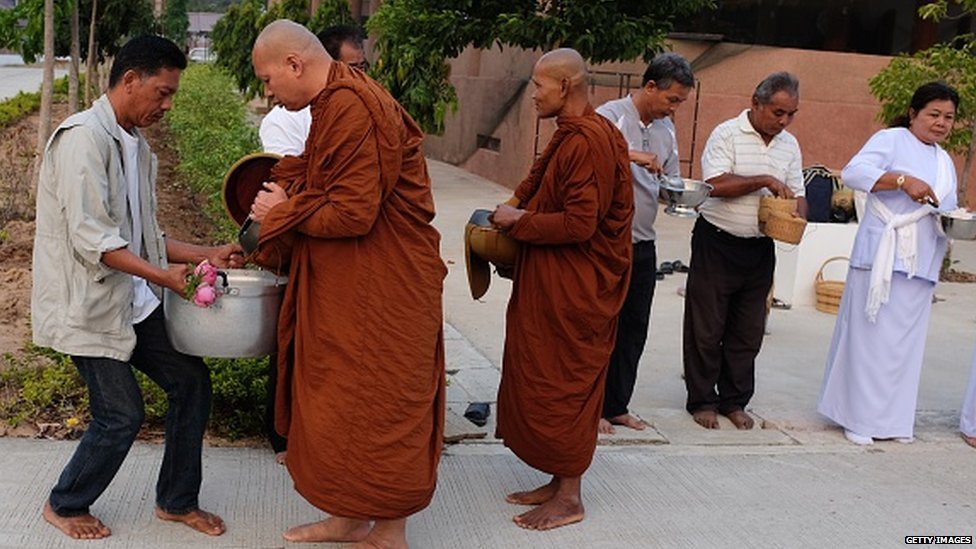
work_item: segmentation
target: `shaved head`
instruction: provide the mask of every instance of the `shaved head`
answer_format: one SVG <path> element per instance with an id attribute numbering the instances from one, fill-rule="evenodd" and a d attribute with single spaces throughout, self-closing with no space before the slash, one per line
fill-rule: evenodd
<path id="1" fill-rule="evenodd" d="M 577 51 L 567 48 L 560 48 L 547 53 L 538 60 L 533 71 L 532 78 L 535 90 L 532 96 L 539 118 L 549 118 L 563 115 L 580 116 L 588 105 L 587 76 L 586 62 Z"/>
<path id="2" fill-rule="evenodd" d="M 305 27 L 290 20 L 281 19 L 271 23 L 264 28 L 256 40 L 252 52 L 252 61 L 256 76 L 262 81 L 266 97 L 282 105 L 289 110 L 300 110 L 310 103 L 326 85 L 332 62 L 331 58 L 318 38 Z"/>
<path id="3" fill-rule="evenodd" d="M 280 61 L 290 54 L 298 55 L 307 58 L 324 55 L 329 56 L 324 47 L 315 35 L 305 27 L 293 21 L 285 19 L 279 19 L 266 26 L 255 40 L 254 51 L 261 50 L 262 54 L 267 55 L 269 60 L 276 60 Z"/>
<path id="4" fill-rule="evenodd" d="M 547 53 L 540 58 L 536 65 L 536 71 L 552 78 L 559 80 L 567 79 L 573 88 L 581 88 L 585 89 L 587 73 L 586 63 L 580 54 L 575 50 L 568 48 L 560 48 Z"/>

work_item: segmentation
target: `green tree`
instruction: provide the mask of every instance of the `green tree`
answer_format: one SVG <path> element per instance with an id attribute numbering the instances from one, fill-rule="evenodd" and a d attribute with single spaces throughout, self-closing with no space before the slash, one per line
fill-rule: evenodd
<path id="1" fill-rule="evenodd" d="M 374 65 L 374 74 L 428 132 L 442 132 L 446 112 L 457 107 L 456 93 L 449 80 L 450 70 L 446 60 L 457 56 L 467 47 L 516 46 L 528 49 L 574 48 L 593 63 L 641 58 L 648 60 L 663 48 L 663 42 L 676 17 L 692 14 L 714 5 L 713 0 L 663 0 L 643 2 L 615 0 L 385 0 L 366 25 L 370 32 L 377 36 L 376 46 L 379 56 Z"/>
<path id="2" fill-rule="evenodd" d="M 965 161 L 959 187 L 959 196 L 961 200 L 965 195 L 966 184 L 976 148 L 976 68 L 976 46 L 971 37 L 964 37 L 953 44 L 940 44 L 910 56 L 904 55 L 896 57 L 883 69 L 869 81 L 870 89 L 882 104 L 877 119 L 885 123 L 907 113 L 912 95 L 917 87 L 929 81 L 941 80 L 954 87 L 960 95 L 960 105 L 956 115 L 956 125 L 943 144 L 947 151 L 965 155 Z"/>
<path id="3" fill-rule="evenodd" d="M 186 0 L 167 0 L 164 13 L 160 22 L 162 34 L 171 40 L 183 49 L 186 47 L 189 22 Z"/>
<path id="4" fill-rule="evenodd" d="M 217 57 L 217 65 L 225 69 L 234 76 L 237 86 L 247 99 L 253 98 L 262 92 L 262 85 L 254 74 L 251 62 L 251 50 L 260 31 L 268 24 L 278 19 L 289 19 L 304 25 L 309 23 L 309 5 L 307 0 L 282 0 L 269 9 L 265 9 L 263 0 L 244 0 L 239 4 L 231 6 L 215 25 L 211 35 L 213 49 Z"/>
<path id="5" fill-rule="evenodd" d="M 317 34 L 328 27 L 336 25 L 358 25 L 351 13 L 348 0 L 322 0 L 317 10 L 309 22 L 308 27 L 312 32 Z"/>

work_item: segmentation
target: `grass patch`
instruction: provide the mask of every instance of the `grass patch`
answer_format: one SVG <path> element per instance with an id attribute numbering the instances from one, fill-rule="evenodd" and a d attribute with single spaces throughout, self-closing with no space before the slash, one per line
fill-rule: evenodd
<path id="1" fill-rule="evenodd" d="M 71 438 L 81 432 L 90 420 L 87 389 L 69 356 L 29 344 L 21 357 L 7 354 L 0 359 L 0 415 L 11 428 L 27 421 L 39 427 L 43 425 L 50 427 L 45 434 L 62 438 Z M 210 369 L 214 395 L 210 426 L 211 434 L 232 440 L 263 434 L 264 403 L 268 384 L 268 358 L 256 359 L 205 359 Z M 145 403 L 146 421 L 143 430 L 158 432 L 163 428 L 167 406 L 167 399 L 164 391 L 141 372 L 134 371 Z"/>

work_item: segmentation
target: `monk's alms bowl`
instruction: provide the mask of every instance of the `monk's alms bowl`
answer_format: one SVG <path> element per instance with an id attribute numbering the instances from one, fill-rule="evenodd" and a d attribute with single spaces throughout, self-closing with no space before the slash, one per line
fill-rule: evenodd
<path id="1" fill-rule="evenodd" d="M 952 212 L 940 214 L 940 220 L 944 231 L 949 238 L 960 240 L 976 240 L 976 213 L 966 212 L 964 213 Z"/>
<path id="2" fill-rule="evenodd" d="M 697 209 L 708 197 L 714 186 L 699 180 L 679 177 L 662 177 L 660 187 L 669 205 L 665 209 L 665 213 L 679 217 L 698 217 Z"/>

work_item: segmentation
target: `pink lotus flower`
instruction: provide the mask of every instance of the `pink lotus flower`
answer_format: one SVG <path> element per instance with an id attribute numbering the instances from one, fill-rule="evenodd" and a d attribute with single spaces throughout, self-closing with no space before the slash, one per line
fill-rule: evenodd
<path id="1" fill-rule="evenodd" d="M 217 273 L 217 268 L 205 260 L 197 265 L 194 270 L 194 274 L 200 277 L 203 283 L 211 286 L 215 286 L 218 274 Z"/>
<path id="2" fill-rule="evenodd" d="M 199 307 L 207 307 L 214 303 L 217 297 L 216 290 L 212 285 L 202 284 L 197 287 L 193 297 L 193 303 Z"/>

